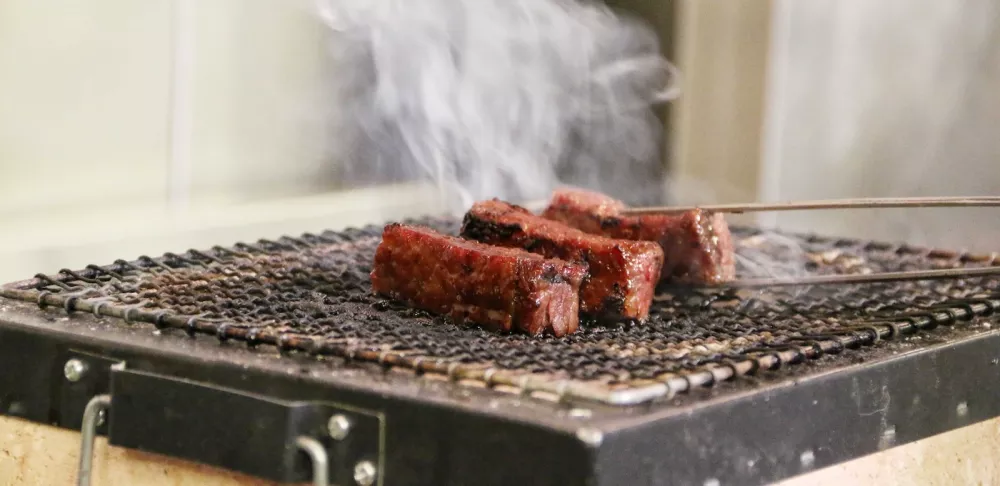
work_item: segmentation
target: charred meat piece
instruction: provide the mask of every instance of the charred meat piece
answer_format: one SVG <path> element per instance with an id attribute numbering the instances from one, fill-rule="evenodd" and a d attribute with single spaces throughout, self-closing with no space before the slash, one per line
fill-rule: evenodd
<path id="1" fill-rule="evenodd" d="M 698 209 L 677 214 L 624 215 L 620 212 L 626 207 L 624 203 L 599 193 L 577 189 L 563 189 L 555 192 L 543 216 L 549 219 L 562 222 L 586 232 L 616 238 L 658 242 L 664 251 L 664 263 L 660 280 L 684 283 L 703 284 L 721 283 L 735 278 L 735 258 L 732 237 L 727 223 L 721 214 L 712 214 Z"/>
<path id="2" fill-rule="evenodd" d="M 580 309 L 582 314 L 603 319 L 630 319 L 643 320 L 647 317 L 663 262 L 663 252 L 657 244 L 650 242 L 613 239 L 587 233 L 558 222 L 540 217 L 521 207 L 497 200 L 477 202 L 465 216 L 461 232 L 463 237 L 494 245 L 521 248 L 546 257 L 587 264 L 588 274 L 580 289 Z"/>
<path id="3" fill-rule="evenodd" d="M 517 249 L 496 247 L 441 234 L 427 228 L 391 223 L 385 227 L 381 242 L 376 251 L 371 279 L 374 292 L 432 312 L 448 315 L 459 322 L 473 322 L 494 330 L 505 331 L 517 330 L 537 335 L 547 331 L 557 336 L 573 333 L 578 328 L 579 312 L 579 289 L 587 269 L 582 265 L 551 259 Z"/>

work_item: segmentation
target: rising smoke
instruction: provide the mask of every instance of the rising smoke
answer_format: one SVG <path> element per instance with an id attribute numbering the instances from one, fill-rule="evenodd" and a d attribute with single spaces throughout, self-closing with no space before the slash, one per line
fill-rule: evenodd
<path id="1" fill-rule="evenodd" d="M 678 96 L 676 71 L 660 53 L 658 36 L 647 25 L 598 3 L 577 0 L 320 0 L 320 15 L 332 33 L 331 50 L 336 71 L 328 105 L 337 110 L 330 141 L 345 162 L 340 180 L 355 184 L 420 178 L 435 183 L 447 205 L 459 214 L 476 200 L 496 197 L 511 201 L 545 200 L 553 188 L 564 183 L 596 189 L 632 203 L 657 201 L 666 189 L 660 169 L 662 127 L 654 108 Z M 751 245 L 740 248 L 739 265 L 748 276 L 791 276 L 804 271 L 804 253 L 791 239 L 769 238 L 770 245 L 780 245 L 784 259 L 775 262 L 772 252 Z M 688 202 L 714 203 L 716 188 L 697 181 L 675 181 L 669 192 Z"/>
<path id="2" fill-rule="evenodd" d="M 338 110 L 330 140 L 345 163 L 341 179 L 355 184 L 420 178 L 434 182 L 452 210 L 462 211 L 476 199 L 497 197 L 517 202 L 544 198 L 559 183 L 585 186 L 623 197 L 664 190 L 654 176 L 661 162 L 661 126 L 653 107 L 678 95 L 674 67 L 660 54 L 658 37 L 646 24 L 614 12 L 603 4 L 580 0 L 319 0 L 321 17 L 332 33 L 331 49 L 336 70 L 328 104 Z"/>

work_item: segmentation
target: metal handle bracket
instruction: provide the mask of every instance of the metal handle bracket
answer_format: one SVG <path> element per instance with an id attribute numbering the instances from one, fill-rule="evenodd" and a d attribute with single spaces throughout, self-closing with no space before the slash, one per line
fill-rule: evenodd
<path id="1" fill-rule="evenodd" d="M 109 444 L 186 459 L 280 482 L 300 482 L 309 480 L 320 486 L 331 483 L 370 486 L 383 483 L 384 445 L 384 418 L 381 414 L 341 404 L 323 402 L 287 401 L 173 377 L 129 369 L 119 365 L 111 369 L 111 394 L 94 397 L 87 406 L 83 419 L 79 485 L 89 485 L 93 446 L 100 413 L 106 409 Z"/>

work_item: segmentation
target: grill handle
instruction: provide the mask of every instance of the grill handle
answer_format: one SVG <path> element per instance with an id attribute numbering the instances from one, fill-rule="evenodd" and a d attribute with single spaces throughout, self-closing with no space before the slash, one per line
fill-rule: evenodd
<path id="1" fill-rule="evenodd" d="M 145 371 L 127 369 L 123 363 L 111 367 L 110 393 L 93 398 L 83 419 L 79 484 L 89 484 L 92 445 L 97 432 L 96 412 L 105 411 L 109 444 L 186 459 L 270 480 L 289 483 L 310 480 L 316 485 L 339 484 L 359 484 L 370 486 L 382 483 L 384 423 L 380 414 L 344 404 L 306 401 L 289 401 Z"/>

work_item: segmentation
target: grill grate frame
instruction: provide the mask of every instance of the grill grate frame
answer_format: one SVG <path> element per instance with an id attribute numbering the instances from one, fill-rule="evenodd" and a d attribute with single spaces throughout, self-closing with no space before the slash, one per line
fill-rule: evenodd
<path id="1" fill-rule="evenodd" d="M 406 368 L 472 384 L 555 399 L 579 398 L 617 405 L 637 404 L 739 377 L 878 345 L 885 341 L 930 334 L 940 325 L 991 326 L 1000 319 L 1000 279 L 994 277 L 801 288 L 778 288 L 759 291 L 660 289 L 648 324 L 587 325 L 578 333 L 564 338 L 503 335 L 464 326 L 371 295 L 367 276 L 382 227 L 372 226 L 247 243 L 127 261 L 75 271 L 67 270 L 0 287 L 0 296 L 80 312 L 117 318 L 128 324 L 140 322 L 245 343 L 250 346 L 271 345 L 282 351 L 334 356 Z M 738 249 L 763 253 L 777 261 L 799 260 L 812 273 L 874 272 L 998 265 L 1000 257 L 849 239 L 784 234 L 751 228 L 733 228 Z M 459 223 L 455 219 L 427 218 L 408 221 L 455 234 Z M 805 253 L 790 251 L 787 242 L 794 241 Z"/>

